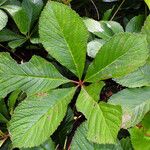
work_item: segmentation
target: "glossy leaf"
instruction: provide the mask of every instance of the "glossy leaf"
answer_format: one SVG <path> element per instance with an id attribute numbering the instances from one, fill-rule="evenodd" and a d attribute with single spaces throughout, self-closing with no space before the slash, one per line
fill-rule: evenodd
<path id="1" fill-rule="evenodd" d="M 80 78 L 81 78 L 83 72 L 85 61 L 86 51 L 86 47 L 88 35 L 88 33 L 84 24 L 79 16 L 72 10 L 67 6 L 56 2 L 48 2 L 42 13 L 40 20 L 39 30 L 41 41 L 43 45 L 48 52 L 50 54 L 58 61 L 69 69 Z"/>
<path id="2" fill-rule="evenodd" d="M 88 130 L 87 137 L 90 141 L 101 144 L 112 144 L 116 143 L 117 135 L 120 128 L 122 111 L 120 106 L 116 106 L 101 102 L 99 103 L 97 103 L 86 89 L 82 88 L 82 90 L 77 100 L 76 107 L 77 105 L 77 110 L 83 113 L 85 116 L 88 122 Z"/>
<path id="3" fill-rule="evenodd" d="M 145 114 L 149 111 L 150 111 L 150 87 L 144 87 L 144 88 L 126 89 L 112 96 L 109 101 L 112 104 L 121 105 L 121 106 L 123 110 L 122 127 L 125 128 L 129 128 L 134 126 L 140 122 L 141 122 Z"/>
<path id="4" fill-rule="evenodd" d="M 93 58 L 95 58 L 96 55 L 102 46 L 104 45 L 105 41 L 101 39 L 96 39 L 94 40 L 89 42 L 87 46 L 87 55 Z"/>
<path id="5" fill-rule="evenodd" d="M 89 141 L 86 136 L 88 131 L 87 122 L 85 122 L 81 124 L 77 129 L 77 131 L 76 131 L 71 144 L 71 150 L 124 150 L 121 147 L 120 143 L 117 143 L 113 145 L 114 144 L 96 144 Z"/>
<path id="6" fill-rule="evenodd" d="M 150 57 L 147 61 L 147 62 L 144 66 L 140 67 L 135 71 L 121 78 L 114 79 L 116 82 L 126 87 L 128 87 L 132 88 L 146 86 L 150 86 Z"/>
<path id="7" fill-rule="evenodd" d="M 144 23 L 144 16 L 142 15 L 138 15 L 140 16 L 136 16 L 131 19 L 128 23 L 126 27 L 126 32 L 140 32 L 142 27 Z"/>
<path id="8" fill-rule="evenodd" d="M 22 102 L 16 109 L 9 124 L 9 129 L 11 137 L 14 147 L 30 147 L 37 146 L 41 144 L 48 139 L 49 136 L 53 134 L 53 133 L 57 128 L 60 123 L 63 119 L 65 115 L 67 108 L 67 107 L 71 100 L 74 94 L 75 90 L 75 88 L 70 88 L 66 89 L 60 89 L 52 90 L 48 92 L 38 93 L 37 94 L 30 97 L 26 97 L 28 98 Z"/>
<path id="9" fill-rule="evenodd" d="M 8 19 L 7 14 L 2 10 L 0 10 L 0 30 L 1 30 L 6 26 Z"/>
<path id="10" fill-rule="evenodd" d="M 148 56 L 149 50 L 147 49 L 147 45 L 146 36 L 141 34 L 119 33 L 121 34 L 116 34 L 113 38 L 103 45 L 101 49 L 97 54 L 94 60 L 90 66 L 89 66 L 85 80 L 89 82 L 93 82 L 110 78 L 115 78 L 124 76 L 135 70 L 139 67 L 146 63 L 146 60 Z"/>
<path id="11" fill-rule="evenodd" d="M 61 84 L 68 82 L 68 79 L 64 78 L 56 69 L 53 65 L 49 63 L 45 60 L 39 57 L 35 56 L 33 56 L 33 57 L 29 62 L 21 64 L 17 64 L 9 55 L 8 53 L 1 53 L 0 56 L 0 96 L 3 97 L 4 97 L 13 90 L 20 89 L 28 93 L 28 94 L 32 94 L 36 93 L 40 91 L 47 91 L 51 89 L 55 88 Z"/>
<path id="12" fill-rule="evenodd" d="M 150 48 L 150 15 L 149 15 L 146 20 L 142 29 L 142 33 L 146 34 L 147 35 L 147 39 L 149 50 Z"/>
<path id="13" fill-rule="evenodd" d="M 122 32 L 124 31 L 122 27 L 119 23 L 112 21 L 100 21 L 100 22 L 93 19 L 92 19 L 86 18 L 88 19 L 84 19 L 84 22 L 89 32 L 90 32 L 103 39 L 107 41 L 112 37 L 115 33 Z"/>

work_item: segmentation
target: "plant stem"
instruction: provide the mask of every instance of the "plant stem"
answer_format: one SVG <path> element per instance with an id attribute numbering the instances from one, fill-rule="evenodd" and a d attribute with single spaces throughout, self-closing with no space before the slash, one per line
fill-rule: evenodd
<path id="1" fill-rule="evenodd" d="M 110 21 L 112 21 L 118 12 L 121 7 L 125 1 L 126 0 L 123 0 L 120 4 L 119 6 L 111 18 Z"/>
<path id="2" fill-rule="evenodd" d="M 97 15 L 97 20 L 99 20 L 100 19 L 99 14 L 99 12 L 93 0 L 90 0 L 94 7 L 96 11 Z"/>

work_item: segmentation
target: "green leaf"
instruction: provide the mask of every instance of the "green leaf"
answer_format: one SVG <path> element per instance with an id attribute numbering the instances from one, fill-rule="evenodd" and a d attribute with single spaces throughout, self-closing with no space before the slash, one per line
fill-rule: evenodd
<path id="1" fill-rule="evenodd" d="M 32 94 L 36 93 L 40 91 L 47 91 L 51 89 L 55 88 L 61 84 L 68 82 L 68 79 L 64 78 L 56 69 L 53 65 L 49 63 L 45 60 L 39 57 L 35 56 L 29 61 L 31 62 L 24 63 L 19 65 L 6 53 L 1 53 L 0 56 L 0 96 L 3 97 L 4 97 L 13 90 L 20 89 L 28 93 L 28 94 Z"/>
<path id="2" fill-rule="evenodd" d="M 0 31 L 0 42 L 5 42 L 10 41 L 23 39 L 25 37 L 23 36 L 22 36 L 11 31 L 12 30 L 6 29 L 4 29 Z"/>
<path id="3" fill-rule="evenodd" d="M 8 121 L 0 112 L 0 123 L 7 123 Z"/>
<path id="4" fill-rule="evenodd" d="M 0 6 L 4 4 L 7 0 L 1 0 L 0 2 Z"/>
<path id="5" fill-rule="evenodd" d="M 126 32 L 140 32 L 142 27 L 144 23 L 144 16 L 142 15 L 138 15 L 140 16 L 136 16 L 131 19 L 128 23 L 126 27 Z"/>
<path id="6" fill-rule="evenodd" d="M 78 111 L 82 112 L 85 116 L 88 122 L 88 130 L 87 137 L 90 141 L 101 144 L 112 144 L 116 143 L 117 135 L 120 128 L 122 112 L 120 106 L 116 106 L 101 102 L 99 103 L 97 103 L 86 89 L 82 88 L 81 92 L 77 100 L 77 105 L 76 103 L 77 109 Z"/>
<path id="7" fill-rule="evenodd" d="M 146 36 L 141 34 L 121 33 L 117 34 L 116 34 L 113 38 L 103 45 L 101 49 L 97 54 L 94 60 L 90 66 L 89 66 L 85 80 L 89 82 L 93 82 L 110 78 L 116 78 L 124 76 L 135 70 L 139 67 L 145 64 L 149 53 L 149 49 L 148 51 L 147 46 Z"/>
<path id="8" fill-rule="evenodd" d="M 7 14 L 2 10 L 0 10 L 0 30 L 1 30 L 6 26 L 8 19 Z"/>
<path id="9" fill-rule="evenodd" d="M 53 133 L 57 128 L 64 117 L 67 109 L 67 107 L 71 100 L 75 91 L 75 88 L 69 88 L 67 89 L 60 89 L 52 90 L 48 92 L 38 93 L 37 94 L 30 97 L 26 97 L 28 98 L 22 102 L 16 109 L 9 124 L 10 124 L 9 129 L 11 137 L 12 142 L 14 147 L 25 147 L 23 148 L 37 146 L 41 144 L 48 139 L 49 136 L 53 134 Z"/>
<path id="10" fill-rule="evenodd" d="M 40 22 L 39 29 L 40 39 L 43 45 L 50 55 L 51 55 L 58 61 L 63 65 L 69 69 L 81 79 L 85 63 L 86 50 L 88 35 L 88 33 L 84 24 L 79 16 L 72 10 L 67 6 L 60 3 L 54 2 L 53 3 L 52 1 L 47 3 L 46 7 L 44 9 L 40 18 Z"/>
<path id="11" fill-rule="evenodd" d="M 110 98 L 109 103 L 114 104 L 121 105 L 122 109 L 123 109 L 123 113 L 122 126 L 124 128 L 129 128 L 134 126 L 140 122 L 142 122 L 141 121 L 146 113 L 149 111 L 150 111 L 150 87 L 143 87 L 145 88 L 141 88 L 127 89 L 123 90 L 120 92 L 116 94 L 115 94 Z"/>
<path id="12" fill-rule="evenodd" d="M 105 41 L 101 39 L 96 39 L 94 40 L 89 42 L 87 46 L 87 52 L 88 56 L 93 57 L 91 58 L 95 58 L 96 55 L 102 46 L 104 45 Z"/>
<path id="13" fill-rule="evenodd" d="M 147 61 L 147 62 L 144 66 L 140 67 L 135 71 L 121 78 L 114 79 L 116 82 L 126 87 L 128 87 L 132 88 L 146 86 L 150 86 L 150 57 Z"/>
<path id="14" fill-rule="evenodd" d="M 51 138 L 48 139 L 48 140 L 39 146 L 38 147 L 28 148 L 22 148 L 19 150 L 56 150 L 55 147 L 55 145 Z"/>
<path id="15" fill-rule="evenodd" d="M 133 147 L 132 146 L 130 137 L 125 137 L 127 138 L 122 138 L 120 141 L 120 142 L 122 149 L 123 150 L 133 150 Z"/>
<path id="16" fill-rule="evenodd" d="M 150 50 L 150 15 L 149 15 L 146 20 L 142 29 L 142 33 L 146 34 L 147 36 L 148 47 Z"/>
<path id="17" fill-rule="evenodd" d="M 85 86 L 84 88 L 93 99 L 97 102 L 100 100 L 100 93 L 105 84 L 105 83 L 101 81 L 99 82 L 90 84 L 89 86 Z"/>
<path id="18" fill-rule="evenodd" d="M 122 32 L 124 31 L 122 27 L 119 23 L 112 21 L 101 21 L 99 22 L 93 19 L 86 18 L 85 20 L 84 18 L 84 22 L 89 32 L 90 32 L 103 39 L 107 41 L 112 37 L 115 33 Z"/>
<path id="19" fill-rule="evenodd" d="M 144 117 L 141 123 L 144 129 L 144 131 L 146 134 L 150 134 L 150 110 Z"/>
<path id="20" fill-rule="evenodd" d="M 147 5 L 149 8 L 150 10 L 150 0 L 144 0 Z"/>
<path id="21" fill-rule="evenodd" d="M 12 115 L 13 113 L 14 108 L 18 97 L 21 92 L 21 90 L 17 90 L 13 92 L 12 92 L 9 97 L 8 100 L 8 105 L 10 114 Z"/>
<path id="22" fill-rule="evenodd" d="M 15 49 L 15 48 L 20 46 L 27 41 L 26 37 L 16 40 L 14 40 L 8 43 L 9 47 L 13 48 L 11 49 Z"/>
<path id="23" fill-rule="evenodd" d="M 143 130 L 138 128 L 139 127 L 135 127 L 130 129 L 131 141 L 134 149 L 137 150 L 143 150 L 141 149 L 145 150 L 149 150 L 150 148 L 150 137 L 145 135 L 144 134 Z"/>
<path id="24" fill-rule="evenodd" d="M 75 133 L 75 134 L 71 143 L 71 150 L 122 150 L 120 143 L 115 144 L 117 145 L 109 144 L 96 144 L 89 141 L 86 136 L 88 131 L 88 129 L 87 122 L 82 123 L 79 127 L 78 127 L 76 132 Z"/>

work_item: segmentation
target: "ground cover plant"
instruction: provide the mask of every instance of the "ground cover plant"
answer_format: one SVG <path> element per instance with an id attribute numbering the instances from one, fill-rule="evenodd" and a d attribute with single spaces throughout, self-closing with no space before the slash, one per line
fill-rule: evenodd
<path id="1" fill-rule="evenodd" d="M 89 1 L 70 1 L 14 0 L 4 0 L 0 2 L 0 43 L 1 50 L 0 55 L 0 149 L 41 150 L 53 150 L 58 149 L 84 150 L 146 150 L 150 150 L 150 63 L 149 53 L 150 47 L 150 28 L 149 1 L 137 1 L 132 4 L 128 1 Z M 126 10 L 135 12 L 132 14 L 127 14 Z M 91 16 L 93 9 L 95 15 Z M 96 7 L 99 3 L 101 7 Z"/>

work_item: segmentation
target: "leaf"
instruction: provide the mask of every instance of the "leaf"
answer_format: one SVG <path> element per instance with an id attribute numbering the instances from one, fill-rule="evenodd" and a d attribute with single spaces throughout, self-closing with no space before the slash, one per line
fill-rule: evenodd
<path id="1" fill-rule="evenodd" d="M 7 0 L 1 0 L 0 2 L 0 6 L 4 4 Z"/>
<path id="2" fill-rule="evenodd" d="M 8 121 L 0 112 L 0 123 L 7 123 Z"/>
<path id="3" fill-rule="evenodd" d="M 150 137 L 144 135 L 143 131 L 140 129 L 136 127 L 130 129 L 131 141 L 134 149 L 136 150 L 140 150 L 144 148 L 144 150 L 149 150 L 150 148 Z"/>
<path id="4" fill-rule="evenodd" d="M 119 23 L 112 21 L 101 21 L 99 22 L 93 19 L 86 18 L 85 20 L 84 18 L 84 22 L 88 30 L 88 31 L 101 38 L 107 41 L 112 37 L 115 33 L 122 32 L 124 31 L 122 27 Z"/>
<path id="5" fill-rule="evenodd" d="M 75 134 L 71 143 L 71 150 L 122 150 L 122 149 L 119 143 L 115 144 L 117 145 L 109 144 L 96 144 L 91 142 L 87 139 L 86 135 L 88 131 L 87 122 L 82 123 L 79 127 L 78 127 L 76 132 L 75 133 Z"/>
<path id="6" fill-rule="evenodd" d="M 150 50 L 150 15 L 149 15 L 146 20 L 142 29 L 142 33 L 146 34 L 147 36 L 148 47 Z"/>
<path id="7" fill-rule="evenodd" d="M 38 147 L 28 148 L 22 148 L 19 150 L 55 150 L 55 145 L 51 138 L 48 139 L 48 140 L 39 146 Z"/>
<path id="8" fill-rule="evenodd" d="M 87 74 L 85 78 L 85 80 L 89 82 L 93 82 L 110 78 L 116 78 L 124 76 L 135 70 L 139 67 L 145 64 L 149 53 L 149 49 L 148 51 L 147 46 L 146 36 L 141 34 L 121 33 L 120 34 L 116 34 L 112 39 L 103 45 L 101 49 L 97 54 L 94 60 L 87 70 Z"/>
<path id="9" fill-rule="evenodd" d="M 132 146 L 130 137 L 125 137 L 127 138 L 122 138 L 120 141 L 121 146 L 123 150 L 133 150 L 133 147 Z"/>
<path id="10" fill-rule="evenodd" d="M 48 2 L 42 13 L 40 18 L 39 29 L 40 39 L 43 45 L 50 55 L 51 55 L 58 61 L 63 65 L 69 69 L 76 75 L 81 79 L 85 63 L 86 49 L 87 41 L 88 37 L 88 33 L 84 24 L 79 16 L 72 10 L 67 6 L 60 3 L 55 2 L 51 1 L 52 2 Z"/>
<path id="11" fill-rule="evenodd" d="M 85 88 L 85 89 L 92 98 L 97 102 L 100 100 L 100 93 L 105 84 L 104 82 L 100 81 L 100 82 L 89 84 L 91 85 L 83 87 Z"/>
<path id="12" fill-rule="evenodd" d="M 89 57 L 95 58 L 96 55 L 105 42 L 104 40 L 100 39 L 96 39 L 94 40 L 89 42 L 87 46 L 87 53 Z"/>
<path id="13" fill-rule="evenodd" d="M 49 63 L 45 60 L 39 57 L 35 56 L 34 55 L 30 62 L 24 63 L 19 65 L 6 53 L 1 53 L 0 56 L 0 95 L 1 97 L 5 97 L 8 93 L 12 92 L 13 90 L 20 89 L 28 93 L 28 94 L 32 94 L 36 93 L 40 91 L 47 91 L 51 89 L 55 88 L 60 85 L 64 83 L 68 82 L 68 79 L 64 78 L 56 69 L 53 65 Z"/>
<path id="14" fill-rule="evenodd" d="M 110 98 L 109 103 L 112 104 L 119 105 L 121 106 L 123 110 L 123 114 L 122 127 L 125 128 L 129 128 L 134 126 L 140 122 L 142 122 L 141 121 L 146 113 L 149 111 L 150 111 L 150 87 L 146 87 L 142 88 L 128 89 L 123 90 L 120 92 L 116 94 L 115 94 Z"/>
<path id="15" fill-rule="evenodd" d="M 0 30 L 1 30 L 6 26 L 8 19 L 7 14 L 2 10 L 0 10 Z"/>
<path id="16" fill-rule="evenodd" d="M 24 37 L 24 38 L 12 41 L 8 43 L 9 47 L 12 47 L 10 48 L 14 49 L 20 46 L 27 41 L 26 37 Z"/>
<path id="17" fill-rule="evenodd" d="M 143 125 L 144 131 L 146 134 L 150 134 L 150 110 L 144 117 L 141 123 L 142 127 Z"/>
<path id="18" fill-rule="evenodd" d="M 90 93 L 83 88 L 82 88 L 81 92 L 77 100 L 76 106 L 78 111 L 82 112 L 85 116 L 88 122 L 88 129 L 87 138 L 92 142 L 102 144 L 112 144 L 116 143 L 117 135 L 120 128 L 122 112 L 120 106 L 116 106 L 101 102 L 99 103 L 96 102 L 90 94 Z"/>
<path id="19" fill-rule="evenodd" d="M 116 82 L 126 87 L 128 87 L 132 88 L 146 86 L 150 86 L 150 57 L 147 61 L 147 62 L 144 66 L 140 67 L 135 71 L 121 78 L 118 78 L 114 79 Z"/>
<path id="20" fill-rule="evenodd" d="M 150 10 L 150 0 L 144 0 L 147 5 L 149 8 Z"/>
<path id="21" fill-rule="evenodd" d="M 48 92 L 38 93 L 37 94 L 30 97 L 26 97 L 28 98 L 22 102 L 15 110 L 14 114 L 9 124 L 9 129 L 11 137 L 12 142 L 14 147 L 20 147 L 18 148 L 24 147 L 24 148 L 37 146 L 41 144 L 48 139 L 49 136 L 53 134 L 53 133 L 57 128 L 64 117 L 67 109 L 67 107 L 71 100 L 75 91 L 75 88 L 70 88 L 66 89 L 60 89 L 52 90 Z"/>
<path id="22" fill-rule="evenodd" d="M 126 27 L 126 32 L 140 32 L 142 27 L 144 23 L 144 16 L 143 15 L 140 15 L 133 17 L 128 23 Z"/>

